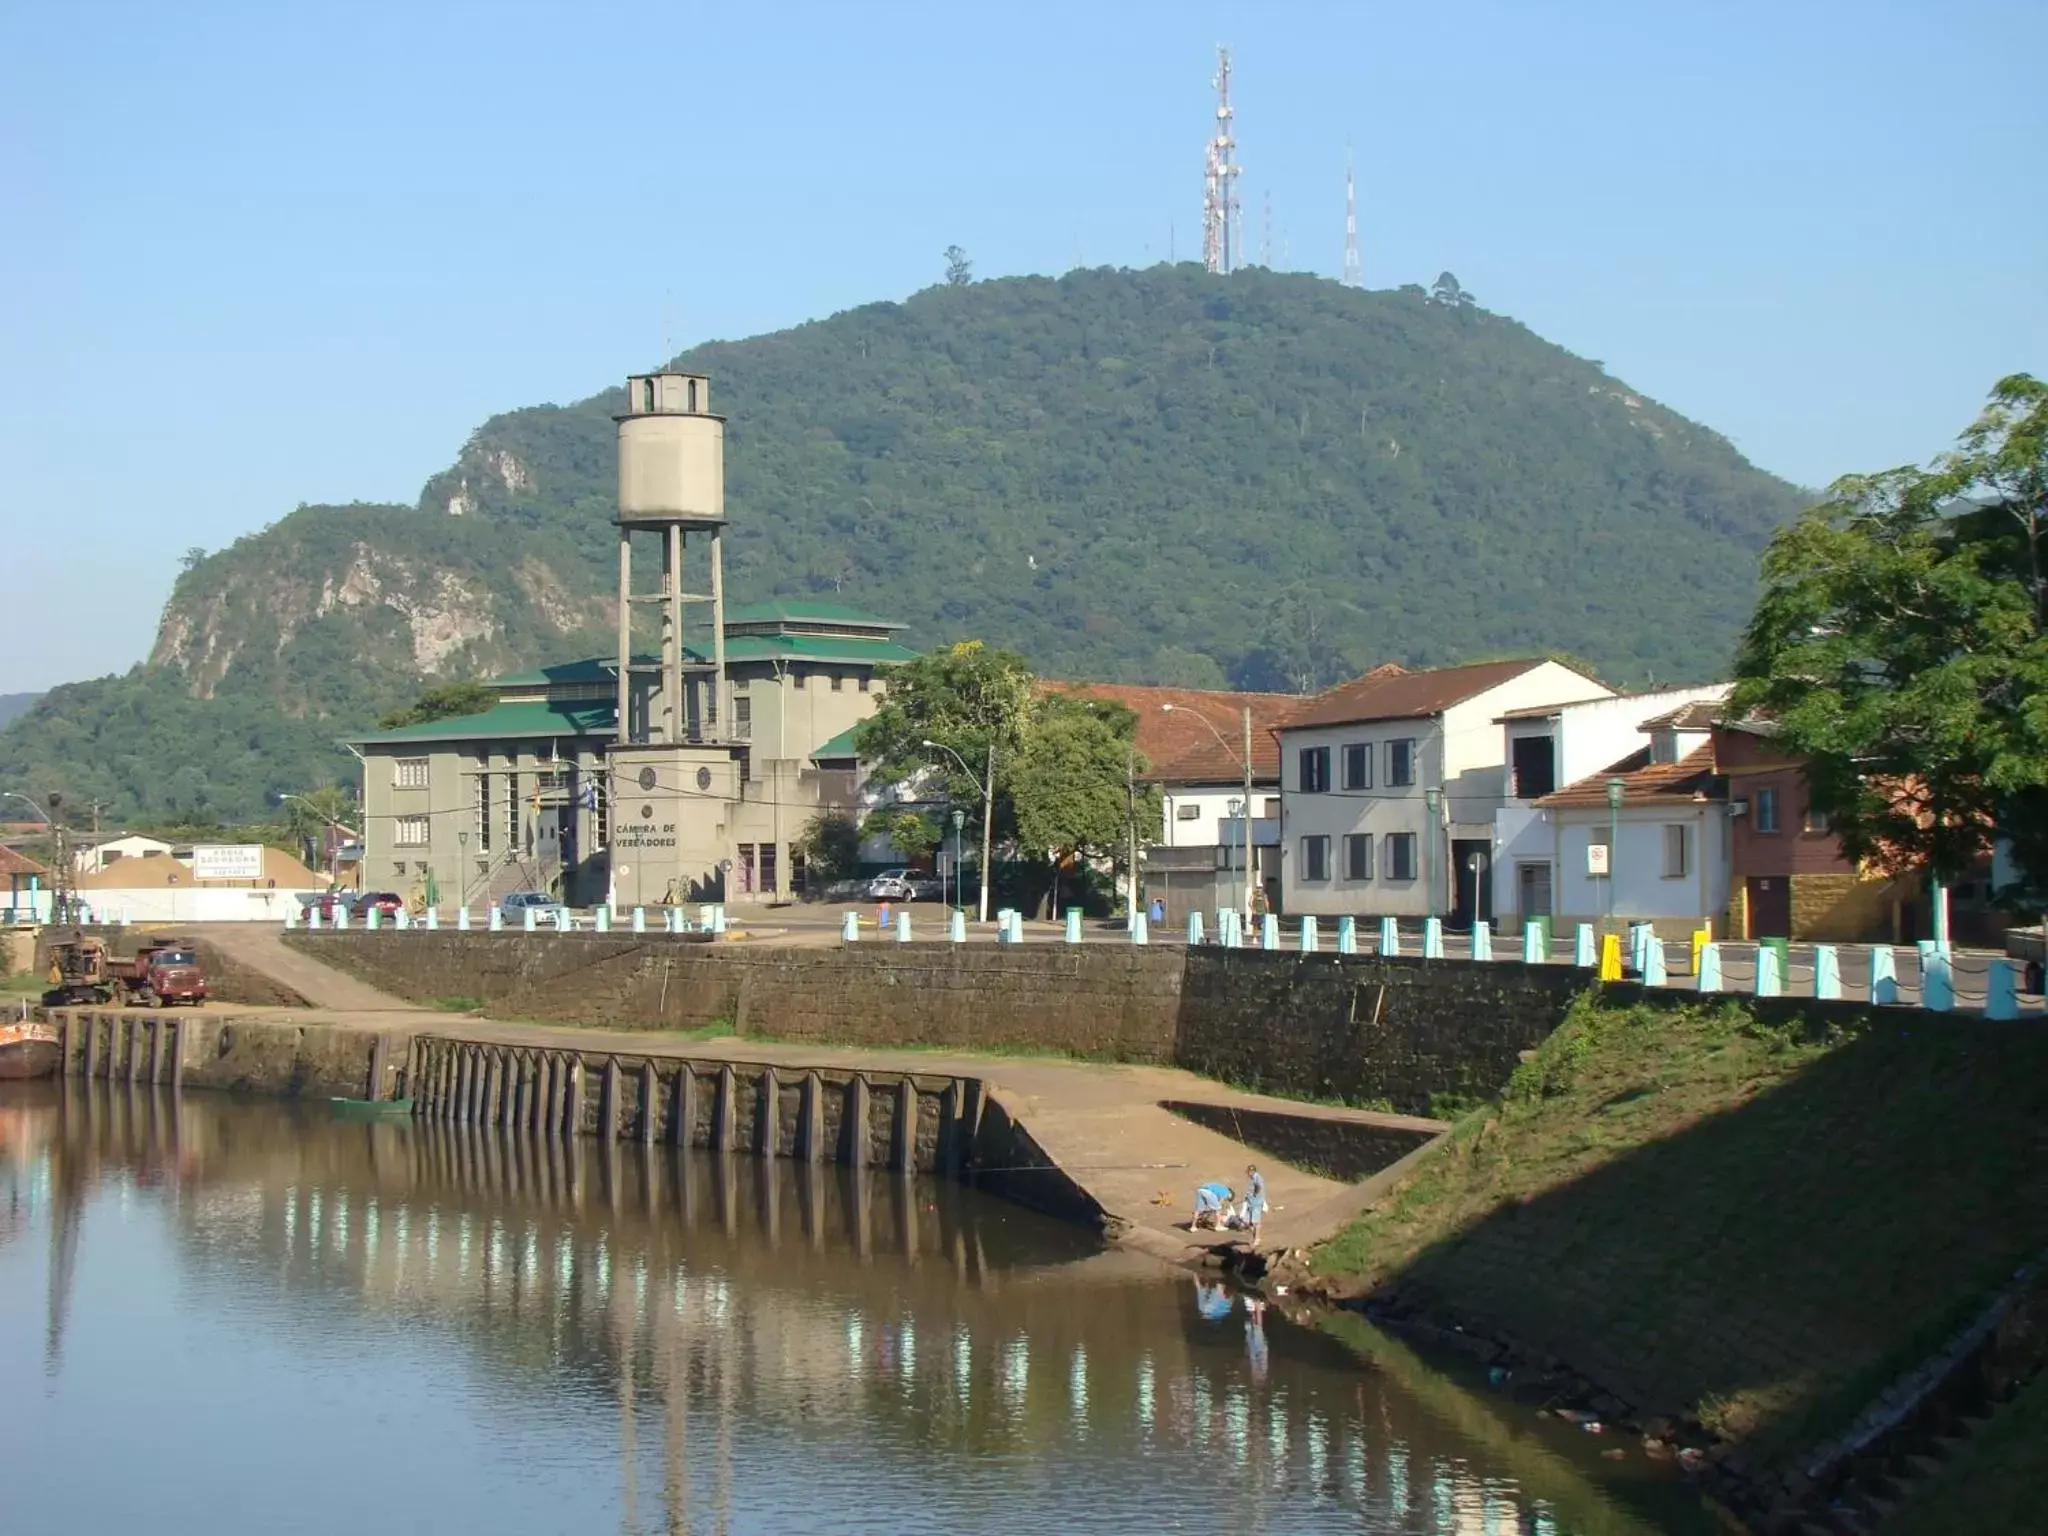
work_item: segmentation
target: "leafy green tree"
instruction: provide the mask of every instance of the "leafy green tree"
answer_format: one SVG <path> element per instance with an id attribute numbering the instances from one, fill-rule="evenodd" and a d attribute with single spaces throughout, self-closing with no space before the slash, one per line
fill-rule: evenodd
<path id="1" fill-rule="evenodd" d="M 1430 296 L 1435 302 L 1454 309 L 1467 309 L 1476 306 L 1476 300 L 1469 290 L 1464 289 L 1450 271 L 1443 271 L 1437 278 L 1430 291 Z"/>
<path id="2" fill-rule="evenodd" d="M 486 684 L 466 681 L 434 686 L 423 691 L 412 705 L 381 716 L 376 723 L 378 730 L 394 730 L 418 724 L 481 713 L 493 707 L 498 696 Z"/>
<path id="3" fill-rule="evenodd" d="M 931 817 L 913 809 L 893 808 L 873 812 L 861 823 L 860 832 L 863 837 L 887 837 L 907 860 L 916 863 L 927 857 L 940 844 L 941 830 Z"/>
<path id="4" fill-rule="evenodd" d="M 2048 834 L 2048 602 L 2041 549 L 2048 492 L 2048 386 L 2024 374 L 1999 381 L 1984 412 L 1950 452 L 1925 469 L 1910 466 L 1838 480 L 1824 501 L 1774 538 L 1764 558 L 1765 588 L 1742 642 L 1731 709 L 1765 717 L 1785 750 L 1803 757 L 1810 798 L 1850 854 L 1894 871 L 1924 870 L 1946 884 L 1962 876 L 2003 826 L 2038 885 L 2048 870 L 2039 862 Z"/>
<path id="5" fill-rule="evenodd" d="M 295 843 L 298 856 L 311 867 L 317 869 L 321 866 L 320 850 L 325 846 L 329 827 L 349 827 L 355 822 L 356 808 L 353 798 L 347 791 L 336 785 L 323 785 L 301 794 L 288 794 L 282 797 L 282 816 L 285 832 Z"/>
<path id="6" fill-rule="evenodd" d="M 829 883 L 851 878 L 859 869 L 862 828 L 852 817 L 840 812 L 824 812 L 812 818 L 800 834 L 799 845 L 805 854 L 807 875 L 818 882 Z"/>
<path id="7" fill-rule="evenodd" d="M 1155 840 L 1160 820 L 1157 787 L 1134 791 L 1134 778 L 1148 765 L 1135 748 L 1136 715 L 1126 707 L 1054 693 L 1041 699 L 1018 753 L 1012 790 L 1019 840 L 1031 855 L 1046 859 L 1055 871 L 1051 897 L 1054 912 L 1059 906 L 1059 872 L 1102 856 L 1121 863 L 1137 816 L 1136 834 L 1141 843 Z"/>

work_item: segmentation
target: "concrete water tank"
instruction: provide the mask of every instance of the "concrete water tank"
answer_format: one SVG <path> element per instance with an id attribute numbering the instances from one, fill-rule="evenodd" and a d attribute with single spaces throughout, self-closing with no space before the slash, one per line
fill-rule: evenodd
<path id="1" fill-rule="evenodd" d="M 621 521 L 723 519 L 723 418 L 709 411 L 709 379 L 701 374 L 661 373 L 628 378 L 628 411 L 617 417 L 619 458 L 619 515 Z"/>

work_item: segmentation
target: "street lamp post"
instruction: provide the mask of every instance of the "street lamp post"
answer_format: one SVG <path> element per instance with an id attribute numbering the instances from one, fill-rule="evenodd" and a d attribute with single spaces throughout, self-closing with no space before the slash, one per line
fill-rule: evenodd
<path id="1" fill-rule="evenodd" d="M 987 745 L 986 777 L 978 778 L 958 752 L 945 744 L 929 739 L 921 741 L 924 747 L 944 752 L 959 764 L 964 774 L 981 789 L 983 800 L 983 841 L 979 886 L 979 907 L 978 922 L 984 924 L 988 921 L 992 840 L 993 784 L 995 744 L 992 734 Z"/>
<path id="2" fill-rule="evenodd" d="M 1615 923 L 1615 886 L 1618 863 L 1618 837 L 1619 813 L 1625 794 L 1625 782 L 1620 776 L 1608 779 L 1606 787 L 1607 800 L 1610 811 L 1610 838 L 1608 850 L 1607 889 L 1607 928 L 1613 930 Z"/>
<path id="3" fill-rule="evenodd" d="M 962 833 L 966 814 L 956 806 L 951 813 L 954 843 L 953 888 L 953 906 L 956 911 L 962 907 Z"/>
<path id="4" fill-rule="evenodd" d="M 1233 749 L 1214 724 L 1205 716 L 1194 710 L 1185 710 L 1207 728 L 1227 754 L 1238 762 L 1243 774 L 1243 792 L 1242 845 L 1244 865 L 1241 910 L 1246 931 L 1250 931 L 1253 919 L 1251 812 L 1253 802 L 1252 741 L 1251 708 L 1247 705 L 1242 708 L 1243 745 L 1241 753 Z M 1174 712 L 1178 706 L 1167 702 L 1161 706 L 1163 712 Z M 1239 889 L 1233 876 L 1233 894 Z"/>
<path id="5" fill-rule="evenodd" d="M 1424 795 L 1427 812 L 1428 830 L 1424 851 L 1428 897 L 1428 915 L 1434 916 L 1438 905 L 1436 884 L 1437 846 L 1439 838 L 1439 814 L 1442 801 L 1442 789 L 1433 785 L 1425 789 Z"/>

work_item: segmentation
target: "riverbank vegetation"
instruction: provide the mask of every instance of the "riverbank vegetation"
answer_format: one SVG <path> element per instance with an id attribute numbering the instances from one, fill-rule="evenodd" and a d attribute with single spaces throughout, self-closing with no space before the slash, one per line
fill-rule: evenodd
<path id="1" fill-rule="evenodd" d="M 1734 1001 L 1714 1007 L 1608 1006 L 1589 997 L 1517 1072 L 1500 1101 L 1468 1116 L 1408 1183 L 1312 1255 L 1317 1282 L 1335 1294 L 1405 1307 L 1566 1363 L 1643 1414 L 1692 1419 L 1768 1460 L 1840 1429 L 1875 1393 L 1938 1346 L 2048 1243 L 2048 1028 L 1899 1013 L 1758 1014 Z"/>

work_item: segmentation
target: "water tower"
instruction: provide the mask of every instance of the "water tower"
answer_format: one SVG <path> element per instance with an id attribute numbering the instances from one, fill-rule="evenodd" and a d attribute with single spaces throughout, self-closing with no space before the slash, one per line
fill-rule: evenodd
<path id="1" fill-rule="evenodd" d="M 709 378 L 695 373 L 661 372 L 628 378 L 626 412 L 617 416 L 619 477 L 618 744 L 703 742 L 723 740 L 727 717 L 722 569 L 724 418 L 710 412 Z M 660 586 L 644 594 L 633 589 L 633 535 L 654 534 L 660 549 Z M 647 603 L 657 605 L 660 640 L 654 661 L 634 659 L 633 614 Z M 707 603 L 710 664 L 691 661 L 685 639 L 685 605 Z M 691 592 L 684 587 L 685 555 L 693 536 L 705 553 L 707 591 Z M 634 679 L 653 674 L 652 688 L 635 688 Z M 692 677 L 706 686 L 689 688 Z"/>

